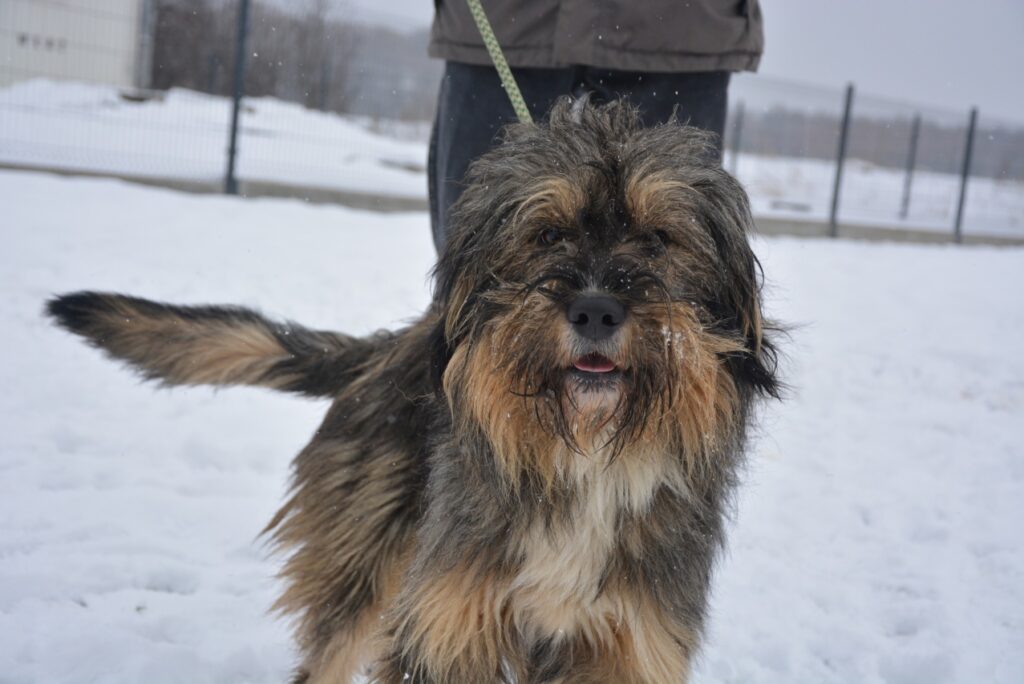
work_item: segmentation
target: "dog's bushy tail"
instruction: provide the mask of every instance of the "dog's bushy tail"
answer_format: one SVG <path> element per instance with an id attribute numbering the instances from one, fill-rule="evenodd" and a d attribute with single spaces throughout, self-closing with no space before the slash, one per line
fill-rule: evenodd
<path id="1" fill-rule="evenodd" d="M 355 378 L 381 341 L 377 338 L 360 339 L 336 333 L 310 330 L 294 324 L 272 322 L 252 310 L 227 306 L 173 306 L 124 295 L 92 292 L 79 292 L 56 297 L 47 303 L 46 310 L 62 327 L 85 338 L 89 343 L 116 359 L 125 361 L 147 378 L 158 380 L 169 385 L 254 385 L 319 397 L 334 396 Z"/>

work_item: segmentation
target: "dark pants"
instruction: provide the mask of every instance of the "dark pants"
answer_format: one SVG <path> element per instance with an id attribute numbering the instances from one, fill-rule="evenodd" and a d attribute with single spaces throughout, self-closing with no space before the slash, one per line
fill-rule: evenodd
<path id="1" fill-rule="evenodd" d="M 680 121 L 717 133 L 720 139 L 725 128 L 729 72 L 661 73 L 615 71 L 582 66 L 562 69 L 516 68 L 513 73 L 534 119 L 542 118 L 560 96 L 590 92 L 595 103 L 624 97 L 639 107 L 645 126 L 667 121 L 675 110 Z M 446 239 L 450 209 L 462 193 L 462 180 L 470 162 L 491 149 L 501 128 L 517 119 L 494 67 L 446 62 L 429 149 L 428 175 L 431 222 L 435 246 L 440 254 Z"/>

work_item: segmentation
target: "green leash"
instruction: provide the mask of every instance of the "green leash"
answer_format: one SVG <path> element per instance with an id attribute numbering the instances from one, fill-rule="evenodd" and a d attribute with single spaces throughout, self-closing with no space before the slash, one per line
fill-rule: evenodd
<path id="1" fill-rule="evenodd" d="M 466 0 L 470 11 L 474 19 L 489 54 L 500 77 L 502 85 L 510 100 L 511 104 L 520 123 L 532 124 L 533 120 L 512 73 L 499 45 L 490 23 L 479 0 Z"/>

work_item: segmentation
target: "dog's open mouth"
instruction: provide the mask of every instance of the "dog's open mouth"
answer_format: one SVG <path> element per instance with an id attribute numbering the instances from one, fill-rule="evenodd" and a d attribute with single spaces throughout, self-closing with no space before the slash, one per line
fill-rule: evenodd
<path id="1" fill-rule="evenodd" d="M 623 377 L 623 370 L 614 364 L 616 363 L 606 356 L 595 352 L 583 355 L 572 361 L 572 367 L 569 371 L 569 376 L 575 380 L 575 386 L 579 390 L 587 391 L 608 390 L 613 390 L 617 388 L 620 381 Z"/>
<path id="2" fill-rule="evenodd" d="M 578 397 L 582 394 L 591 395 L 606 395 L 617 394 L 622 389 L 623 371 L 614 361 L 599 353 L 589 353 L 575 359 L 567 373 L 572 381 L 572 386 Z"/>
<path id="3" fill-rule="evenodd" d="M 602 355 L 597 353 L 591 353 L 576 359 L 573 364 L 574 368 L 578 371 L 590 374 L 606 374 L 615 372 L 618 369 L 614 362 Z"/>

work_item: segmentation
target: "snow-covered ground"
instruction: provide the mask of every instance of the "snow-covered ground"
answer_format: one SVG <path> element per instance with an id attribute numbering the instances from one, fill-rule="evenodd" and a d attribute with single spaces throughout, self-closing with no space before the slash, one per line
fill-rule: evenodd
<path id="1" fill-rule="evenodd" d="M 123 99 L 116 87 L 72 82 L 32 80 L 0 89 L 0 163 L 121 175 L 217 182 L 224 176 L 228 143 L 229 99 L 174 88 L 153 101 L 134 102 Z M 241 115 L 237 174 L 244 179 L 408 197 L 426 197 L 426 181 L 422 171 L 427 156 L 425 143 L 377 133 L 368 119 L 321 113 L 273 98 L 246 98 Z"/>
<path id="2" fill-rule="evenodd" d="M 918 170 L 914 176 L 907 218 L 899 219 L 905 178 L 903 171 L 879 166 L 852 158 L 845 164 L 840 196 L 840 219 L 843 223 L 950 234 L 955 221 L 960 189 L 960 178 L 953 175 Z M 826 220 L 830 212 L 836 165 L 830 161 L 741 154 L 734 172 L 749 192 L 754 216 Z M 1005 236 L 1024 238 L 1024 183 L 973 176 L 969 183 L 963 225 L 964 234 Z M 726 154 L 725 164 L 732 170 L 731 154 Z"/>
<path id="3" fill-rule="evenodd" d="M 123 175 L 217 182 L 224 173 L 227 143 L 228 100 L 178 88 L 167 92 L 162 99 L 140 103 L 123 100 L 115 87 L 35 80 L 0 89 L 0 163 Z M 241 118 L 239 178 L 297 186 L 333 189 L 425 199 L 426 127 L 377 122 L 317 112 L 273 98 L 247 98 Z M 886 227 L 951 232 L 960 188 L 958 176 L 920 171 L 915 175 L 908 219 L 898 219 L 904 180 L 902 172 L 851 159 L 845 168 L 840 207 L 842 221 Z M 829 214 L 835 165 L 823 160 L 741 155 L 736 173 L 747 188 L 757 215 L 819 221 Z M 964 222 L 965 233 L 1009 235 L 1024 238 L 1024 183 L 975 177 L 970 182 Z"/>
<path id="4" fill-rule="evenodd" d="M 284 497 L 289 460 L 314 430 L 327 405 L 253 389 L 157 391 L 46 322 L 39 313 L 49 294 L 82 288 L 118 290 L 178 302 L 237 302 L 316 326 L 364 332 L 410 319 L 427 303 L 432 249 L 423 214 L 382 215 L 281 200 L 243 200 L 143 188 L 111 180 L 61 179 L 40 174 L 0 172 L 0 266 L 2 350 L 0 392 L 0 683 L 281 683 L 292 663 L 287 626 L 265 613 L 279 587 L 257 534 Z M 713 618 L 696 683 L 987 683 L 1024 681 L 1024 354 L 1024 250 L 773 238 L 755 243 L 769 280 L 769 312 L 796 326 L 786 348 L 791 398 L 765 409 L 739 501 L 730 547 L 717 575 Z"/>

